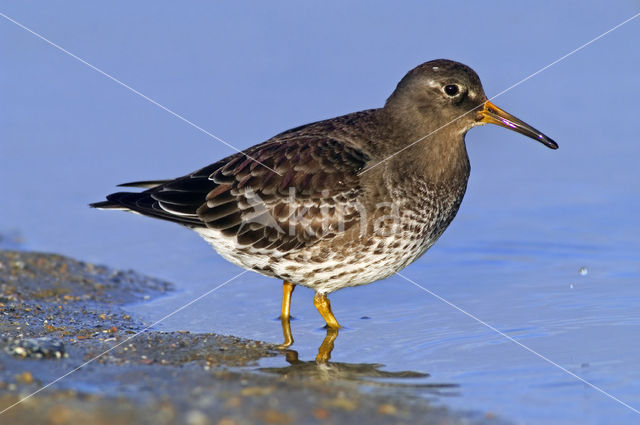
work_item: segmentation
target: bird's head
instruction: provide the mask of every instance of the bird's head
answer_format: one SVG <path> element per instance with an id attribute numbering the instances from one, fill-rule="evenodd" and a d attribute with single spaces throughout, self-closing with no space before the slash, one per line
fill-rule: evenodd
<path id="1" fill-rule="evenodd" d="M 529 125 L 498 107 L 487 99 L 478 75 L 470 67 L 454 61 L 441 59 L 427 62 L 409 71 L 386 102 L 384 109 L 389 111 L 407 126 L 413 126 L 412 136 L 419 134 L 426 136 L 431 133 L 436 134 L 441 131 L 448 134 L 455 133 L 463 135 L 472 127 L 489 123 L 499 125 L 527 136 L 553 149 L 557 149 L 558 145 L 553 140 Z"/>

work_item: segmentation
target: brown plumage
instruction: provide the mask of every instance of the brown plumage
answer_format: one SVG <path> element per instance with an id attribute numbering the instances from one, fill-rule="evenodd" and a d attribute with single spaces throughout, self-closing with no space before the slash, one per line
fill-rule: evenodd
<path id="1" fill-rule="evenodd" d="M 487 101 L 479 79 L 473 70 L 454 61 L 438 60 L 420 65 L 406 75 L 382 108 L 363 111 L 298 127 L 178 179 L 127 184 L 147 188 L 143 193 L 120 192 L 109 195 L 107 201 L 91 204 L 96 208 L 122 209 L 178 223 L 194 229 L 227 259 L 243 267 L 299 285 L 311 287 L 319 294 L 316 304 L 330 326 L 337 326 L 324 295 L 341 287 L 365 284 L 389 276 L 418 258 L 436 241 L 455 216 L 465 192 L 470 169 L 463 137 L 470 128 L 487 123 L 495 123 L 527 135 L 554 149 L 558 146 L 541 133 Z"/>

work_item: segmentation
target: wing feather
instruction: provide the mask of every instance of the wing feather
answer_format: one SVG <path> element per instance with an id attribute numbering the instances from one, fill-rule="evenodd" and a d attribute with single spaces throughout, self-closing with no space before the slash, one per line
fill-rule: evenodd
<path id="1" fill-rule="evenodd" d="M 201 169 L 191 174 L 174 180 L 146 182 L 152 188 L 140 193 L 120 192 L 107 196 L 108 201 L 93 205 L 105 208 L 126 208 L 135 212 L 179 223 L 191 227 L 218 229 L 224 236 L 235 238 L 238 244 L 260 250 L 282 250 L 293 249 L 314 243 L 321 239 L 335 236 L 337 232 L 346 230 L 357 222 L 357 201 L 362 192 L 358 172 L 366 166 L 368 158 L 363 152 L 339 140 L 327 136 L 297 135 L 285 132 L 281 138 L 276 138 L 248 149 L 245 153 L 259 162 L 238 153 Z"/>

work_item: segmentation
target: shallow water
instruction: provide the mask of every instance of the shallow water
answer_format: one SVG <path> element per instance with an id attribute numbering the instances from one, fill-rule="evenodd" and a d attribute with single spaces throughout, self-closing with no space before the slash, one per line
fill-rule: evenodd
<path id="1" fill-rule="evenodd" d="M 457 218 L 433 249 L 401 273 L 434 293 L 631 406 L 640 409 L 640 195 L 637 131 L 640 53 L 624 48 L 640 36 L 640 23 L 631 23 L 494 101 L 557 140 L 561 148 L 556 152 L 498 127 L 473 129 L 466 138 L 473 169 L 468 191 Z M 465 26 L 482 18 L 495 42 L 471 50 L 462 35 L 426 47 L 421 40 L 438 40 L 447 23 L 419 26 L 424 10 L 396 11 L 379 4 L 347 21 L 336 17 L 334 8 L 303 10 L 305 18 L 294 22 L 277 11 L 258 10 L 239 20 L 232 6 L 202 14 L 159 8 L 153 11 L 132 8 L 125 18 L 111 10 L 76 9 L 72 14 L 52 9 L 27 10 L 15 4 L 3 12 L 49 35 L 53 40 L 242 148 L 298 124 L 380 104 L 404 72 L 423 60 L 444 56 L 465 61 L 478 71 L 490 96 L 634 14 L 634 8 L 614 10 L 588 6 L 579 17 L 569 9 L 541 9 L 504 20 L 481 7 L 462 19 Z M 0 191 L 5 201 L 0 212 L 0 234 L 12 236 L 2 245 L 57 252 L 119 268 L 129 268 L 174 282 L 180 290 L 170 297 L 130 308 L 152 323 L 242 271 L 220 259 L 198 236 L 174 225 L 122 213 L 90 210 L 85 205 L 115 190 L 114 185 L 125 181 L 178 176 L 228 154 L 230 150 L 9 23 L 0 20 L 0 36 L 13 42 L 2 46 L 2 87 Z M 358 380 L 404 384 L 403 390 L 457 408 L 489 411 L 521 423 L 589 424 L 634 423 L 638 414 L 398 276 L 364 287 L 346 289 L 330 295 L 335 314 L 344 326 L 335 343 L 331 362 L 352 364 Z M 279 343 L 281 283 L 249 272 L 159 324 L 159 328 L 224 333 Z M 308 289 L 294 291 L 292 328 L 299 360 L 313 360 L 325 335 Z M 362 364 L 381 363 L 385 372 L 412 371 L 430 375 L 423 378 L 381 378 Z M 403 28 L 402 34 L 381 34 L 369 25 L 387 18 Z M 357 53 L 351 41 L 368 38 L 380 46 L 377 51 Z M 262 368 L 282 368 L 290 364 L 282 357 L 262 360 Z M 543 18 L 547 29 L 531 42 L 531 28 Z M 294 40 L 282 29 L 285 22 L 306 36 Z M 330 21 L 335 29 L 328 33 L 319 22 Z"/>
<path id="2" fill-rule="evenodd" d="M 640 329 L 638 280 L 640 272 L 637 262 L 630 253 L 638 250 L 638 245 L 603 246 L 568 244 L 529 237 L 530 243 L 507 240 L 489 241 L 463 235 L 463 228 L 458 228 L 460 239 L 452 237 L 403 273 L 426 288 L 566 369 L 630 404 L 637 403 L 640 392 L 640 348 L 636 337 Z M 415 385 L 414 392 L 456 407 L 489 410 L 509 418 L 523 418 L 529 423 L 575 423 L 576 418 L 584 418 L 584 423 L 613 423 L 610 419 L 633 421 L 634 414 L 546 361 L 402 279 L 395 277 L 366 287 L 345 289 L 331 296 L 335 314 L 346 328 L 337 337 L 331 361 L 345 363 L 382 363 L 386 371 L 413 371 L 430 374 L 427 378 L 410 378 L 399 380 L 407 386 Z M 279 284 L 255 275 L 246 275 L 220 289 L 179 316 L 165 320 L 162 327 L 228 333 L 277 342 L 282 340 L 279 321 L 274 319 L 278 312 L 280 289 Z M 294 291 L 292 326 L 295 342 L 292 347 L 302 360 L 313 360 L 325 335 L 321 319 L 312 306 L 312 292 L 303 288 Z M 200 292 L 194 290 L 136 308 L 155 320 Z M 284 358 L 269 358 L 262 361 L 264 367 L 283 367 L 287 364 Z M 224 269 L 216 283 L 234 275 L 235 269 Z M 365 382 L 373 378 L 364 370 L 360 376 Z M 580 272 L 581 267 L 587 267 L 587 275 Z M 437 388 L 421 388 L 426 383 Z M 203 293 L 211 284 L 200 289 Z"/>

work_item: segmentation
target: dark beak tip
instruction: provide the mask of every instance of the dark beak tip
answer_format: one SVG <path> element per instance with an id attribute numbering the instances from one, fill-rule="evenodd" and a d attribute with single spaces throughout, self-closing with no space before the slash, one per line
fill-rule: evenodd
<path id="1" fill-rule="evenodd" d="M 559 148 L 559 145 L 553 140 L 549 138 L 545 138 L 544 140 L 541 140 L 545 146 L 546 146 L 551 149 L 556 150 Z"/>
<path id="2" fill-rule="evenodd" d="M 484 104 L 484 108 L 480 112 L 480 122 L 495 124 L 524 135 L 541 143 L 547 147 L 554 150 L 558 149 L 559 145 L 553 140 L 521 120 L 498 107 L 488 100 Z"/>

